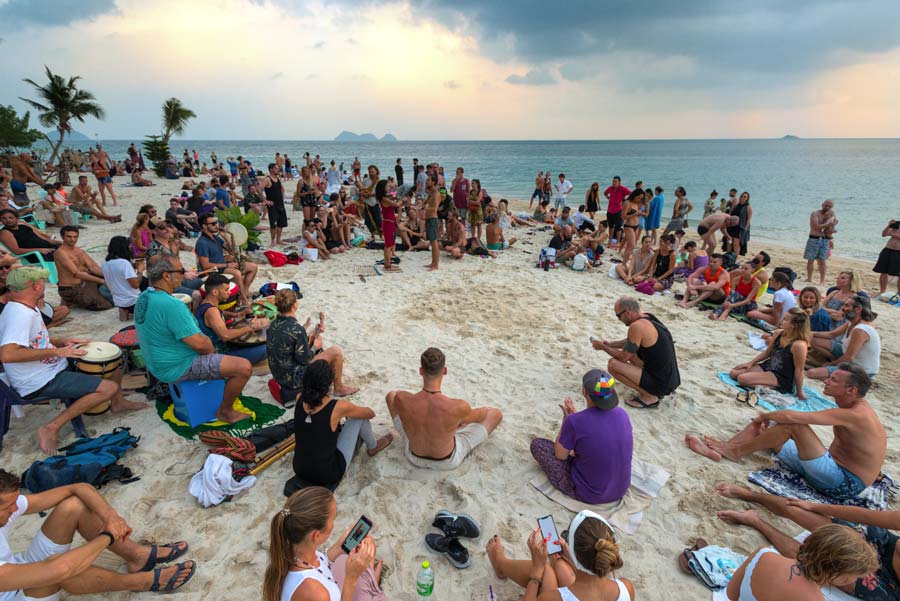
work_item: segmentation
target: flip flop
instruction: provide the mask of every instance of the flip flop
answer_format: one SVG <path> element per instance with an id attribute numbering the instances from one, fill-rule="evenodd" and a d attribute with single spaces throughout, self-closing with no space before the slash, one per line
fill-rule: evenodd
<path id="1" fill-rule="evenodd" d="M 177 570 L 162 589 L 160 589 L 160 577 L 162 568 L 156 568 L 154 571 L 154 579 L 149 591 L 154 592 L 166 593 L 175 591 L 189 582 L 196 570 L 196 562 L 190 560 L 177 565 Z M 187 570 L 188 574 L 180 584 L 175 584 L 178 579 Z"/>
<path id="2" fill-rule="evenodd" d="M 648 404 L 642 401 L 638 395 L 632 398 L 625 401 L 625 404 L 632 408 L 637 409 L 658 409 L 660 405 L 660 400 L 658 400 L 654 403 Z"/>
<path id="3" fill-rule="evenodd" d="M 692 558 L 692 553 L 709 545 L 703 538 L 698 538 L 694 545 L 692 547 L 684 549 L 677 559 L 680 569 L 685 573 L 689 575 L 695 575 L 688 564 Z"/>
<path id="4" fill-rule="evenodd" d="M 750 406 L 751 407 L 756 407 L 758 403 L 759 397 L 754 391 L 750 390 L 744 390 L 737 393 L 736 398 L 737 401 Z"/>
<path id="5" fill-rule="evenodd" d="M 189 544 L 184 541 L 159 545 L 151 545 L 147 562 L 138 572 L 146 572 L 150 571 L 160 564 L 171 562 L 183 556 L 189 549 Z M 158 553 L 160 549 L 172 549 L 171 553 L 164 557 L 159 557 Z"/>

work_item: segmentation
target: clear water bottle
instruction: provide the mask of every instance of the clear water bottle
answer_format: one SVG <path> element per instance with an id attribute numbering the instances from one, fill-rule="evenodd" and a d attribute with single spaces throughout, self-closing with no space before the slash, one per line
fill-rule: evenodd
<path id="1" fill-rule="evenodd" d="M 429 562 L 425 561 L 421 564 L 421 568 L 418 573 L 416 580 L 417 598 L 421 600 L 424 599 L 429 599 L 432 597 L 434 585 L 434 574 Z"/>

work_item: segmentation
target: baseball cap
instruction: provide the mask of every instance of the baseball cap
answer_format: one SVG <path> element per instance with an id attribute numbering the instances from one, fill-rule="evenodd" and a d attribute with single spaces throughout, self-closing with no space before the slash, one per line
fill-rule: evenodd
<path id="1" fill-rule="evenodd" d="M 166 223 L 165 219 L 159 216 L 154 216 L 150 218 L 149 222 L 151 229 L 154 229 L 162 224 Z"/>
<path id="2" fill-rule="evenodd" d="M 49 271 L 45 269 L 36 267 L 29 267 L 25 266 L 11 270 L 7 276 L 6 283 L 7 287 L 16 290 L 24 290 L 34 283 L 43 279 L 48 279 L 50 275 Z"/>
<path id="3" fill-rule="evenodd" d="M 583 376 L 582 382 L 584 390 L 586 391 L 595 407 L 605 410 L 611 409 L 615 407 L 620 403 L 614 386 L 616 382 L 612 375 L 603 370 L 597 369 L 592 369 Z"/>

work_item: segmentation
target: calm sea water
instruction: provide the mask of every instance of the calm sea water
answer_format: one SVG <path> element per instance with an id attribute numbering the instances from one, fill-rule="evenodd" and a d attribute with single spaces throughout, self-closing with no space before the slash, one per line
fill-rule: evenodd
<path id="1" fill-rule="evenodd" d="M 839 221 L 835 254 L 873 260 L 884 245 L 880 232 L 889 218 L 900 219 L 900 201 L 896 198 L 900 183 L 900 139 L 885 140 L 688 140 L 656 141 L 521 141 L 360 143 L 317 141 L 172 141 L 172 150 L 179 158 L 185 148 L 198 150 L 202 161 L 209 161 L 209 153 L 214 150 L 221 161 L 230 156 L 242 155 L 263 168 L 277 152 L 286 153 L 297 163 L 305 152 L 319 154 L 326 163 L 332 159 L 349 169 L 355 155 L 364 165 L 376 164 L 384 175 L 393 174 L 395 159 L 402 157 L 408 179 L 414 156 L 422 162 L 438 161 L 450 175 L 457 166 L 464 166 L 467 177 L 478 178 L 495 199 L 502 197 L 529 199 L 533 189 L 533 181 L 537 171 L 564 172 L 576 188 L 570 199 L 578 205 L 591 182 L 600 181 L 602 191 L 615 174 L 629 187 L 638 179 L 652 187 L 660 184 L 665 190 L 664 225 L 672 210 L 674 189 L 681 184 L 695 208 L 690 220 L 694 226 L 702 215 L 703 203 L 714 188 L 723 196 L 731 186 L 750 193 L 754 214 L 751 234 L 757 240 L 776 241 L 785 246 L 802 246 L 806 241 L 809 214 L 826 198 L 834 198 Z M 129 141 L 101 141 L 114 156 L 123 156 Z"/>

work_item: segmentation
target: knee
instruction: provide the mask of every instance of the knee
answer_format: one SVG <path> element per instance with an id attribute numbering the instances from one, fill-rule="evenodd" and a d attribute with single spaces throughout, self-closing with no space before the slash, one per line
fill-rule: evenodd
<path id="1" fill-rule="evenodd" d="M 111 397 L 118 393 L 120 389 L 119 385 L 115 382 L 113 380 L 103 379 L 97 389 L 96 392 L 103 394 L 107 398 Z"/>
<path id="2" fill-rule="evenodd" d="M 252 364 L 246 359 L 239 357 L 227 357 L 223 359 L 223 363 L 227 361 L 227 365 L 223 364 L 222 375 L 226 377 L 236 377 L 248 379 L 252 376 Z"/>
<path id="3" fill-rule="evenodd" d="M 73 519 L 87 510 L 87 508 L 80 498 L 74 496 L 70 496 L 58 504 L 57 504 L 52 513 L 55 515 L 62 515 L 69 519 Z"/>
<path id="4" fill-rule="evenodd" d="M 734 377 L 737 381 L 737 382 L 743 386 L 748 386 L 747 382 L 749 378 L 747 373 L 740 373 L 742 374 L 737 374 L 737 377 L 731 376 Z"/>
<path id="5" fill-rule="evenodd" d="M 385 399 L 386 405 L 388 406 L 389 410 L 393 411 L 397 391 L 391 391 L 386 394 Z"/>
<path id="6" fill-rule="evenodd" d="M 494 422 L 499 425 L 502 422 L 503 416 L 502 412 L 498 409 L 494 408 L 489 408 L 487 411 L 487 420 Z"/>

